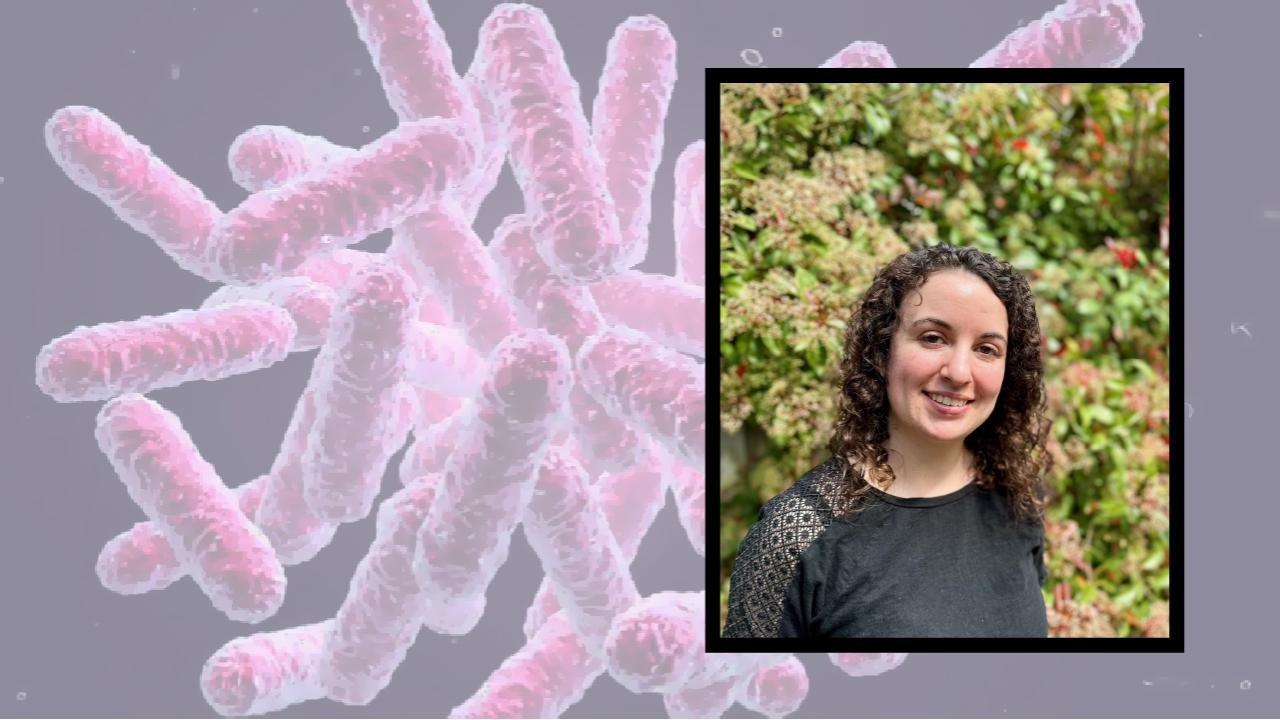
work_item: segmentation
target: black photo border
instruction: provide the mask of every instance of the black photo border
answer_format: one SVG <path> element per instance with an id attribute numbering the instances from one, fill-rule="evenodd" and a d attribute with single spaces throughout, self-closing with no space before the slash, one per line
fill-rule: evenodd
<path id="1" fill-rule="evenodd" d="M 1170 210 L 1169 214 L 1170 296 L 1169 368 L 1170 388 L 1170 632 L 1169 638 L 852 638 L 812 639 L 719 637 L 719 587 L 720 483 L 717 465 L 713 484 L 708 470 L 708 510 L 706 553 L 706 652 L 732 652 L 907 652 L 1026 652 L 1185 653 L 1184 508 L 1184 302 L 1185 277 L 1184 218 L 1184 165 L 1185 161 L 1183 95 L 1185 80 L 1184 68 L 997 69 L 931 68 L 853 69 L 843 68 L 747 68 L 706 68 L 706 171 L 709 198 L 705 206 L 707 255 L 717 268 L 714 275 L 707 269 L 707 291 L 719 294 L 719 162 L 721 141 L 719 125 L 719 96 L 722 83 L 908 82 L 1061 83 L 1169 83 L 1170 156 Z M 708 437 L 708 469 L 719 457 L 720 368 L 708 374 L 708 408 L 718 427 Z M 707 304 L 708 328 L 715 328 L 717 337 L 707 343 L 719 359 L 719 308 Z M 717 178 L 714 203 L 709 202 L 711 177 Z"/>

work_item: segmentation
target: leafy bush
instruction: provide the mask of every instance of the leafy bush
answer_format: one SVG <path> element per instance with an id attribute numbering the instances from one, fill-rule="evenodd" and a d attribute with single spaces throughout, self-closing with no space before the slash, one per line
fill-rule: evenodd
<path id="1" fill-rule="evenodd" d="M 858 298 L 881 265 L 904 252 L 941 241 L 973 246 L 1007 260 L 1027 274 L 1037 298 L 1054 429 L 1050 445 L 1058 466 L 1046 482 L 1055 495 L 1046 523 L 1050 577 L 1045 594 L 1053 636 L 1168 635 L 1169 265 L 1167 243 L 1169 140 L 1167 85 L 891 84 L 730 84 L 721 86 L 720 220 L 722 493 L 722 607 L 736 547 L 764 503 L 824 458 L 834 418 L 844 326 Z"/>

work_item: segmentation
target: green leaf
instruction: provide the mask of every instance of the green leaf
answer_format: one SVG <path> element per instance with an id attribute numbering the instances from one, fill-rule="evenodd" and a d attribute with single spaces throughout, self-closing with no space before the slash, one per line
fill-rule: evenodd
<path id="1" fill-rule="evenodd" d="M 1114 415 L 1110 408 L 1100 405 L 1095 405 L 1092 409 L 1092 413 L 1095 419 L 1102 423 L 1110 425 L 1114 423 Z"/>
<path id="2" fill-rule="evenodd" d="M 817 281 L 814 275 L 803 267 L 796 268 L 795 274 L 796 288 L 802 292 L 817 285 Z"/>
<path id="3" fill-rule="evenodd" d="M 758 228 L 756 221 L 750 216 L 738 214 L 733 217 L 733 225 L 744 229 L 748 231 L 756 231 Z"/>
<path id="4" fill-rule="evenodd" d="M 959 150 L 952 148 L 947 148 L 943 150 L 943 154 L 946 159 L 953 164 L 959 164 L 961 161 L 961 154 Z"/>
<path id="5" fill-rule="evenodd" d="M 1053 213 L 1061 213 L 1065 206 L 1065 197 L 1058 195 L 1052 198 L 1050 202 L 1050 208 Z"/>
<path id="6" fill-rule="evenodd" d="M 1101 304 L 1096 300 L 1088 297 L 1087 299 L 1081 300 L 1077 308 L 1078 312 L 1082 315 L 1089 316 L 1096 314 L 1101 310 Z"/>

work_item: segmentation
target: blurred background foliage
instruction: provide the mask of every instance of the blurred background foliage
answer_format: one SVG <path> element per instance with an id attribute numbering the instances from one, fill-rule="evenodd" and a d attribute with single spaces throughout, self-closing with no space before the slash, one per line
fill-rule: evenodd
<path id="1" fill-rule="evenodd" d="M 1048 579 L 1043 587 L 1052 637 L 1169 636 L 1169 261 L 1168 257 L 1169 147 L 1167 84 L 889 84 L 723 84 L 720 96 L 721 625 L 733 558 L 763 504 L 829 455 L 825 448 L 833 425 L 844 327 L 857 300 L 881 265 L 909 250 L 942 242 L 979 247 L 1025 271 L 1036 294 L 1047 374 L 1055 476 L 1044 480 L 1053 497 L 1046 521 Z"/>

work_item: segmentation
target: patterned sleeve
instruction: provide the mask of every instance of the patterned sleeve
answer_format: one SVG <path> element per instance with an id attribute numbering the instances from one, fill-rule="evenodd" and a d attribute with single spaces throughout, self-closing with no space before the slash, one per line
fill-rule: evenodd
<path id="1" fill-rule="evenodd" d="M 796 573 L 800 556 L 829 526 L 833 516 L 830 504 L 816 485 L 812 472 L 766 504 L 761 510 L 760 519 L 748 532 L 741 544 L 731 573 L 727 615 L 722 637 L 777 637 L 782 613 L 784 596 Z"/>

